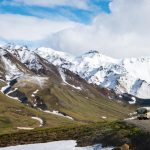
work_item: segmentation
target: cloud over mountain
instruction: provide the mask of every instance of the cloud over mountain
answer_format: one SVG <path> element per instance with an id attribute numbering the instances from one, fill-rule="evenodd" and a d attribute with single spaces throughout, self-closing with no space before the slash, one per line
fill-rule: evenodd
<path id="1" fill-rule="evenodd" d="M 1 37 L 6 39 L 15 40 L 29 40 L 35 43 L 38 41 L 39 45 L 47 46 L 51 47 L 55 49 L 66 51 L 76 54 L 77 53 L 82 53 L 89 49 L 99 49 L 102 53 L 111 55 L 117 57 L 141 56 L 145 56 L 150 55 L 149 49 L 150 47 L 149 39 L 150 37 L 150 32 L 149 28 L 150 24 L 150 18 L 148 14 L 150 13 L 150 4 L 149 0 L 133 0 L 135 1 L 127 0 L 113 0 L 110 4 L 110 13 L 102 13 L 98 14 L 92 19 L 91 23 L 78 23 L 65 18 L 66 17 L 51 19 L 47 18 L 42 18 L 32 17 L 20 15 L 2 14 L 0 15 L 1 23 L 0 27 Z M 27 4 L 28 0 L 23 4 L 29 5 L 44 5 L 48 1 L 31 1 Z M 52 2 L 48 5 L 70 5 L 65 3 L 65 0 L 58 3 L 56 0 L 54 4 Z M 86 1 L 84 5 L 79 3 L 77 4 L 81 6 L 74 6 L 76 7 L 85 6 L 81 9 L 88 8 Z"/>

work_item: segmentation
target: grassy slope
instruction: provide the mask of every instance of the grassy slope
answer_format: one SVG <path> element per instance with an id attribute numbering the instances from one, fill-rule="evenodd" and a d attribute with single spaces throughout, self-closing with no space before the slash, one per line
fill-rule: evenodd
<path id="1" fill-rule="evenodd" d="M 77 124 L 69 120 L 58 116 L 45 113 L 42 112 L 38 110 L 34 109 L 22 104 L 19 102 L 15 100 L 11 99 L 0 93 L 0 134 L 2 134 L 10 132 L 17 131 L 17 127 L 37 127 L 39 126 L 39 122 L 30 118 L 33 116 L 36 116 L 41 118 L 44 120 L 45 126 L 50 127 L 54 127 L 59 126 Z"/>
<path id="2" fill-rule="evenodd" d="M 83 91 L 75 90 L 75 89 L 65 85 L 61 84 L 47 82 L 45 87 L 46 88 L 42 89 L 37 85 L 32 83 L 25 82 L 27 86 L 21 87 L 18 89 L 25 93 L 30 98 L 28 99 L 32 102 L 33 98 L 31 96 L 32 92 L 39 88 L 40 90 L 37 95 L 41 97 L 41 99 L 45 102 L 48 107 L 49 110 L 58 110 L 65 113 L 74 118 L 78 121 L 83 122 L 96 122 L 103 121 L 106 119 L 102 119 L 102 116 L 106 116 L 108 121 L 110 121 L 118 119 L 122 119 L 128 117 L 128 114 L 133 111 L 134 108 L 125 104 L 117 103 L 116 101 L 112 100 L 105 99 L 104 97 L 99 94 L 101 93 L 94 88 L 89 90 L 93 92 L 91 94 L 89 91 L 85 94 Z M 16 86 L 20 85 L 20 83 L 19 82 Z"/>
<path id="3" fill-rule="evenodd" d="M 30 102 L 32 102 L 31 94 L 37 89 L 41 90 L 36 94 L 41 97 L 47 105 L 50 110 L 58 110 L 67 114 L 73 117 L 77 121 L 72 121 L 63 117 L 58 116 L 45 113 L 38 110 L 22 104 L 18 101 L 11 99 L 4 95 L 5 94 L 0 93 L 0 146 L 6 146 L 19 144 L 34 143 L 51 141 L 58 140 L 73 139 L 77 140 L 79 145 L 82 146 L 88 145 L 96 143 L 103 143 L 105 146 L 110 145 L 114 146 L 119 145 L 126 143 L 126 140 L 130 142 L 131 147 L 133 145 L 130 140 L 134 137 L 138 138 L 140 133 L 139 129 L 134 127 L 115 122 L 109 122 L 115 120 L 122 119 L 128 117 L 129 112 L 133 112 L 134 108 L 125 104 L 118 103 L 113 100 L 109 100 L 104 98 L 95 88 L 91 89 L 92 93 L 76 90 L 68 86 L 62 84 L 52 83 L 47 82 L 46 86 L 42 90 L 37 84 L 25 81 L 25 82 L 18 83 L 14 86 L 19 86 L 19 90 L 25 93 L 29 98 Z M 38 121 L 31 119 L 32 116 L 36 116 L 42 118 L 44 121 L 44 125 L 40 130 Z M 18 125 L 20 127 L 34 127 L 37 129 L 30 131 L 23 131 L 17 130 Z M 83 124 L 93 122 L 99 122 L 95 124 L 82 125 Z M 5 83 L 0 82 L 0 87 L 3 87 Z M 102 119 L 102 116 L 106 116 L 108 119 Z"/>
<path id="4" fill-rule="evenodd" d="M 5 86 L 7 86 L 5 85 L 7 84 L 2 81 L 0 81 L 0 89 Z"/>
<path id="5" fill-rule="evenodd" d="M 121 118 L 126 117 L 130 110 L 129 109 L 129 108 L 119 104 L 113 101 L 106 99 L 99 95 L 99 97 L 90 97 L 86 98 L 81 92 L 71 91 L 73 90 L 67 90 L 62 88 L 58 86 L 54 86 L 51 93 L 55 95 L 58 99 L 62 101 L 61 103 L 63 103 L 64 107 L 60 107 L 59 109 L 64 112 L 72 116 L 78 120 L 89 121 L 103 121 L 102 116 L 106 116 L 108 120 L 120 119 Z"/>
<path id="6" fill-rule="evenodd" d="M 19 90 L 25 93 L 28 97 L 30 102 L 32 103 L 33 99 L 30 95 L 37 89 L 41 90 L 37 94 L 47 105 L 49 110 L 58 110 L 67 114 L 68 115 L 73 117 L 76 121 L 72 121 L 63 117 L 58 116 L 45 113 L 25 105 L 24 105 L 17 101 L 11 99 L 0 93 L 0 132 L 1 134 L 9 132 L 17 131 L 17 126 L 34 127 L 39 127 L 39 122 L 35 120 L 31 119 L 31 116 L 36 116 L 42 118 L 44 121 L 44 127 L 55 127 L 81 124 L 85 123 L 98 122 L 102 122 L 106 119 L 102 119 L 102 116 L 106 116 L 108 118 L 106 120 L 109 121 L 121 119 L 128 117 L 129 112 L 132 112 L 134 108 L 130 107 L 125 104 L 121 104 L 114 101 L 106 99 L 100 95 L 98 91 L 95 88 L 91 89 L 92 93 L 85 94 L 83 91 L 76 90 L 68 86 L 58 83 L 47 82 L 45 87 L 42 89 L 35 83 L 25 81 L 21 81 L 14 86 L 19 87 Z M 0 82 L 0 87 L 4 86 L 4 83 Z"/>

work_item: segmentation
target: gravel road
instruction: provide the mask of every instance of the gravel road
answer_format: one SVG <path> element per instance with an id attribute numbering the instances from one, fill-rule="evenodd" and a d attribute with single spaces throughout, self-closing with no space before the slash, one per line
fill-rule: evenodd
<path id="1" fill-rule="evenodd" d="M 150 132 L 150 120 L 142 120 L 135 119 L 131 120 L 126 120 L 124 121 L 130 124 L 133 124 L 138 127 L 146 131 Z"/>

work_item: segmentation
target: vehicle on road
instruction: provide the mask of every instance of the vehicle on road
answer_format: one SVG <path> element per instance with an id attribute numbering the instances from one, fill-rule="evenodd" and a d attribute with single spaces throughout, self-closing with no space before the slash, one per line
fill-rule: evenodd
<path id="1" fill-rule="evenodd" d="M 150 107 L 141 107 L 137 109 L 137 118 L 140 120 L 144 119 L 145 120 L 146 119 L 150 119 Z"/>

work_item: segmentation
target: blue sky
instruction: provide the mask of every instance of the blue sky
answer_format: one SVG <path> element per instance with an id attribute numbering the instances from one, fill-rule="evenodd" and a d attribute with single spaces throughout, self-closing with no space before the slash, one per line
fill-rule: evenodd
<path id="1" fill-rule="evenodd" d="M 0 43 L 14 42 L 16 44 L 22 44 L 29 45 L 35 48 L 40 46 L 49 47 L 53 48 L 53 49 L 67 52 L 72 53 L 76 55 L 92 49 L 97 50 L 104 54 L 116 57 L 143 56 L 150 56 L 150 29 L 149 31 L 150 23 L 150 16 L 147 14 L 150 14 L 150 0 L 0 0 Z"/>
<path id="2" fill-rule="evenodd" d="M 58 5 L 48 6 L 32 5 L 28 5 L 21 3 L 19 3 L 19 0 L 16 3 L 15 0 L 1 0 L 0 5 L 0 13 L 3 14 L 19 14 L 29 16 L 35 16 L 40 18 L 44 18 L 55 19 L 62 17 L 66 18 L 70 20 L 86 24 L 91 22 L 94 16 L 95 16 L 101 13 L 110 13 L 109 6 L 109 0 L 88 0 L 86 4 L 90 7 L 88 9 L 84 9 L 72 6 Z M 77 2 L 81 0 L 73 0 Z M 51 1 L 53 0 L 49 0 Z"/>

